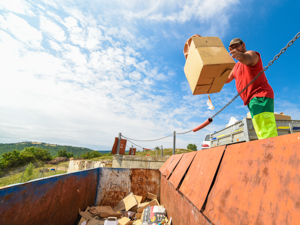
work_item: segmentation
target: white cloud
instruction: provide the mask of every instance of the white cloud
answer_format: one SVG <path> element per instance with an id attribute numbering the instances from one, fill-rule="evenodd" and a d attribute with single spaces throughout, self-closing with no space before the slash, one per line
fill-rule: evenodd
<path id="1" fill-rule="evenodd" d="M 206 98 L 202 96 L 192 96 L 188 86 L 185 93 L 180 91 L 180 82 L 176 83 L 176 65 L 164 61 L 162 56 L 157 57 L 154 46 L 164 48 L 156 37 L 139 32 L 138 24 L 133 21 L 125 26 L 107 23 L 113 18 L 102 19 L 108 14 L 98 16 L 80 9 L 67 2 L 43 1 L 41 5 L 32 9 L 39 15 L 27 21 L 11 13 L 0 15 L 0 64 L 4 79 L 0 83 L 0 95 L 6 97 L 0 104 L 0 137 L 6 137 L 0 140 L 31 140 L 81 146 L 111 146 L 114 138 L 119 132 L 137 139 L 150 139 L 166 135 L 175 130 L 181 132 L 193 128 L 213 113 L 207 110 Z M 198 18 L 192 6 L 206 8 L 209 2 L 189 1 L 184 4 L 176 1 L 164 2 L 151 1 L 147 3 L 134 1 L 124 2 L 113 1 L 106 3 L 105 8 L 112 4 L 119 13 L 131 12 L 130 16 L 140 22 L 144 17 L 148 21 L 151 16 L 162 16 L 162 23 L 172 21 L 176 23 Z M 178 147 L 183 147 L 197 139 L 197 144 L 203 141 L 198 136 L 219 127 L 215 125 L 198 133 L 178 137 Z M 142 146 L 153 147 L 163 144 L 165 148 L 172 146 L 172 138 L 159 142 Z M 212 97 L 218 101 L 225 101 L 233 94 L 226 90 L 222 94 Z M 203 17 L 207 18 L 217 12 L 213 9 Z M 132 4 L 140 9 L 140 13 L 136 14 Z M 186 15 L 189 10 L 193 11 L 192 17 Z M 33 26 L 40 22 L 39 30 Z M 149 23 L 147 29 L 155 29 Z M 116 7 L 124 7 L 121 11 Z M 176 15 L 181 18 L 174 19 Z M 32 49 L 33 46 L 39 50 Z"/>
<path id="2" fill-rule="evenodd" d="M 26 15 L 32 16 L 36 15 L 32 12 L 30 3 L 24 0 L 3 0 L 5 1 L 0 1 L 0 8 L 1 10 L 5 10 L 16 13 Z"/>
<path id="3" fill-rule="evenodd" d="M 47 18 L 43 16 L 40 16 L 40 26 L 41 30 L 51 37 L 60 42 L 62 42 L 66 40 L 66 38 L 64 30 L 58 25 Z"/>
<path id="4" fill-rule="evenodd" d="M 0 16 L 0 25 L 1 27 L 19 40 L 25 43 L 25 44 L 35 48 L 40 48 L 42 37 L 41 32 L 39 31 L 35 28 L 28 24 L 28 22 L 16 15 L 12 13 L 11 13 L 6 14 L 2 15 L 4 16 Z"/>

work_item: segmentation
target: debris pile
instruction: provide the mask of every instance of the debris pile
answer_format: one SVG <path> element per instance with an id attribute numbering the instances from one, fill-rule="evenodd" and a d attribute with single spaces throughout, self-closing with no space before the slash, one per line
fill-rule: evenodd
<path id="1" fill-rule="evenodd" d="M 173 219 L 168 220 L 164 206 L 160 205 L 157 199 L 157 196 L 151 193 L 147 193 L 146 199 L 142 202 L 143 197 L 135 195 L 132 192 L 124 198 L 113 208 L 110 206 L 99 206 L 87 207 L 85 211 L 79 211 L 81 218 L 78 225 L 171 225 L 171 220 Z"/>

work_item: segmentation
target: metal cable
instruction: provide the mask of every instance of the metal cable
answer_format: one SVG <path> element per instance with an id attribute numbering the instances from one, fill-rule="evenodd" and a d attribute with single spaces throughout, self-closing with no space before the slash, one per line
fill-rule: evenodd
<path id="1" fill-rule="evenodd" d="M 190 130 L 185 132 L 179 133 L 175 133 L 179 135 L 188 133 L 194 130 L 192 129 Z"/>
<path id="2" fill-rule="evenodd" d="M 147 142 L 159 140 L 172 136 L 174 134 L 171 134 L 167 136 L 160 138 L 149 140 L 138 140 L 126 137 L 121 134 L 121 136 L 128 140 L 138 141 L 143 142 Z"/>
<path id="3" fill-rule="evenodd" d="M 277 60 L 280 56 L 282 54 L 300 37 L 300 32 L 298 32 L 294 38 L 290 41 L 288 43 L 278 54 L 274 56 L 273 60 L 270 61 L 266 67 L 264 67 L 264 69 L 258 73 L 258 75 L 254 77 L 252 81 L 248 84 L 230 101 L 221 109 L 215 114 L 210 118 L 213 118 L 219 114 L 222 111 L 229 105 L 242 93 L 254 82 L 257 78 L 273 64 L 275 60 Z"/>
<path id="4" fill-rule="evenodd" d="M 127 141 L 128 141 L 134 145 L 139 147 L 140 148 L 144 149 L 145 148 L 138 145 L 127 139 Z M 123 137 L 124 137 L 124 136 L 123 135 Z"/>

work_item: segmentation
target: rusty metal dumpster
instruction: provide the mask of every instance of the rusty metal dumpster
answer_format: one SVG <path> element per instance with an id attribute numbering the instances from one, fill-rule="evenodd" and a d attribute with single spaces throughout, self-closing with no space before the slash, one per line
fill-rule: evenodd
<path id="1" fill-rule="evenodd" d="M 300 160 L 300 135 L 296 133 L 262 140 L 217 147 L 201 151 L 171 156 L 159 170 L 141 169 L 98 168 L 40 179 L 23 184 L 16 184 L 0 189 L 0 224 L 47 224 L 72 225 L 77 223 L 79 217 L 78 213 L 79 209 L 84 210 L 87 206 L 98 205 L 109 205 L 113 207 L 130 192 L 143 197 L 149 192 L 157 195 L 161 205 L 166 208 L 167 216 L 172 218 L 172 225 L 215 224 L 300 224 L 300 176 L 299 172 Z"/>

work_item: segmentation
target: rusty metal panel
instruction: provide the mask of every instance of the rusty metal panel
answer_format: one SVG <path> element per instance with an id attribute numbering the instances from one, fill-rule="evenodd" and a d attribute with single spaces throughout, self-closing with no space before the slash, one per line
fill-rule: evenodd
<path id="1" fill-rule="evenodd" d="M 75 224 L 78 218 L 78 209 L 84 209 L 88 206 L 94 205 L 96 194 L 98 175 L 98 169 L 92 169 L 78 172 L 55 176 L 36 180 L 26 183 L 13 185 L 0 189 L 0 224 L 20 224 L 33 225 L 37 224 L 52 225 L 54 224 L 61 225 Z"/>
<path id="2" fill-rule="evenodd" d="M 300 176 L 299 172 L 300 166 L 300 134 L 295 133 L 261 140 L 238 144 L 228 146 L 225 153 L 214 185 L 209 196 L 204 214 L 211 219 L 214 224 L 272 224 L 277 225 L 296 224 L 300 224 Z"/>
<path id="3" fill-rule="evenodd" d="M 162 174 L 164 174 L 166 169 L 173 160 L 174 159 L 174 155 L 173 155 L 169 157 L 167 161 L 163 164 L 159 170 L 161 173 Z"/>
<path id="4" fill-rule="evenodd" d="M 160 195 L 160 174 L 159 170 L 147 169 L 131 169 L 132 173 L 131 174 L 131 184 L 132 192 L 136 195 L 142 196 L 144 198 L 141 200 L 145 200 L 146 197 L 148 192 L 152 193 L 156 195 L 157 195 L 159 201 Z"/>
<path id="5" fill-rule="evenodd" d="M 190 152 L 192 153 L 187 153 L 183 154 L 183 155 L 180 161 L 169 179 L 170 183 L 177 189 L 179 185 L 181 180 L 185 174 L 193 159 L 197 152 Z"/>
<path id="6" fill-rule="evenodd" d="M 167 212 L 168 218 L 172 217 L 172 225 L 210 225 L 210 224 L 197 208 L 192 205 L 188 200 L 187 198 L 186 198 L 176 190 L 172 184 L 168 181 L 166 177 L 162 176 L 161 177 L 161 199 L 160 204 L 165 206 L 164 207 L 166 208 Z"/>
<path id="7" fill-rule="evenodd" d="M 143 196 L 143 199 L 145 199 L 148 192 L 155 194 L 159 196 L 160 173 L 158 170 L 146 169 L 135 169 L 113 168 L 100 168 L 99 177 L 99 183 L 97 191 L 96 205 L 103 205 L 108 206 L 115 207 L 120 200 L 121 200 L 131 192 L 132 192 L 136 195 Z"/>
<path id="8" fill-rule="evenodd" d="M 125 150 L 127 142 L 127 140 L 125 139 L 121 139 L 120 143 L 120 147 L 119 154 L 121 155 L 125 155 Z M 120 138 L 115 137 L 115 139 L 114 144 L 112 149 L 111 154 L 117 154 L 118 139 Z"/>
<path id="9" fill-rule="evenodd" d="M 217 169 L 226 146 L 220 146 L 214 148 L 198 151 L 192 163 L 188 172 L 187 173 L 179 190 L 186 197 L 196 206 L 198 210 L 201 210 L 207 196 Z"/>
<path id="10" fill-rule="evenodd" d="M 179 155 L 175 155 L 173 161 L 168 165 L 170 166 L 166 167 L 165 171 L 163 175 L 165 175 L 168 179 L 169 177 L 172 173 L 174 169 L 177 165 L 181 158 L 182 158 L 183 154 L 177 154 Z"/>
<path id="11" fill-rule="evenodd" d="M 99 205 L 115 207 L 119 201 L 129 194 L 131 190 L 130 169 L 112 168 L 99 168 L 99 183 L 97 188 L 97 192 L 96 205 Z"/>

